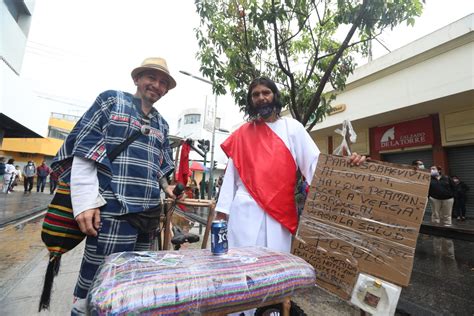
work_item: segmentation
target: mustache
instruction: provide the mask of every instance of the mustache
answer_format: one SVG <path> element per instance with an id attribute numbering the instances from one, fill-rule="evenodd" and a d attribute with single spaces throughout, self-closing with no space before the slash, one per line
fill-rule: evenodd
<path id="1" fill-rule="evenodd" d="M 146 90 L 150 91 L 159 96 L 160 99 L 163 95 L 161 92 L 151 87 L 148 87 Z"/>

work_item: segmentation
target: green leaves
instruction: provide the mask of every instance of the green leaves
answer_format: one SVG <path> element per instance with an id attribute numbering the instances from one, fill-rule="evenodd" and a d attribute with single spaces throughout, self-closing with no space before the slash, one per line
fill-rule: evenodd
<path id="1" fill-rule="evenodd" d="M 391 28 L 403 22 L 413 26 L 416 16 L 421 15 L 423 0 L 228 0 L 195 0 L 196 9 L 200 17 L 200 26 L 194 30 L 200 47 L 196 57 L 200 61 L 202 74 L 213 82 L 214 93 L 224 94 L 228 88 L 242 110 L 245 106 L 247 87 L 256 76 L 265 75 L 273 79 L 279 84 L 284 102 L 294 116 L 310 129 L 326 115 L 335 94 L 322 93 L 329 90 L 336 92 L 343 89 L 347 78 L 356 66 L 353 56 L 356 53 L 368 54 L 368 42 L 387 28 Z"/>

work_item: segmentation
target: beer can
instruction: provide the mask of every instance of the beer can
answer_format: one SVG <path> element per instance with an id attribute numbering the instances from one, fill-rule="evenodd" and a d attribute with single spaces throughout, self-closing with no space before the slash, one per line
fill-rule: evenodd
<path id="1" fill-rule="evenodd" d="M 217 255 L 222 255 L 227 254 L 228 250 L 227 231 L 227 222 L 223 220 L 217 220 L 212 222 L 211 229 L 211 250 L 212 254 Z"/>

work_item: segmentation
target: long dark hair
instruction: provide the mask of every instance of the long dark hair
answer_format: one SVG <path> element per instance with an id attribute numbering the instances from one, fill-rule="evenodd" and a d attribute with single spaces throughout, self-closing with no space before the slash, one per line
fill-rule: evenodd
<path id="1" fill-rule="evenodd" d="M 279 118 L 282 106 L 280 99 L 280 93 L 274 81 L 266 77 L 260 77 L 253 80 L 249 86 L 247 96 L 247 101 L 245 109 L 245 113 L 248 117 L 247 120 L 249 121 L 254 120 L 258 118 L 258 114 L 252 102 L 252 91 L 257 85 L 261 85 L 265 86 L 270 89 L 273 93 L 273 102 L 275 106 L 275 112 Z"/>

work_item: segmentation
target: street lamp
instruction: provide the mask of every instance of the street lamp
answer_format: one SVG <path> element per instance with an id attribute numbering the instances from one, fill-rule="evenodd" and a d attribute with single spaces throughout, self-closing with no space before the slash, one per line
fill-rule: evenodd
<path id="1" fill-rule="evenodd" d="M 209 174 L 208 195 L 208 200 L 212 199 L 213 174 L 214 160 L 215 135 L 216 128 L 216 124 L 217 102 L 217 93 L 215 96 L 215 105 L 213 113 L 213 119 L 212 117 L 213 122 L 212 133 L 211 150 L 211 154 Z M 212 87 L 212 82 L 208 80 L 192 74 L 188 72 L 181 70 L 178 71 L 183 74 L 191 77 L 198 80 L 211 85 Z"/>

